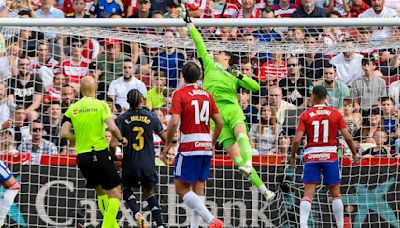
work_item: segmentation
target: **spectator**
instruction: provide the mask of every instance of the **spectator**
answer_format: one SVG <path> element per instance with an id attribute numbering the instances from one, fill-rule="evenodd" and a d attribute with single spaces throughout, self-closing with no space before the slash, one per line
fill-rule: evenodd
<path id="1" fill-rule="evenodd" d="M 88 67 L 89 68 L 89 72 L 88 75 L 92 77 L 96 80 L 97 86 L 96 95 L 97 99 L 101 100 L 105 100 L 106 98 L 107 89 L 106 84 L 103 79 L 102 81 L 101 78 L 102 72 L 101 70 L 97 68 L 97 63 L 95 62 L 91 62 Z"/>
<path id="2" fill-rule="evenodd" d="M 74 88 L 70 86 L 65 86 L 67 87 L 63 87 L 61 92 L 62 92 L 61 98 L 62 100 L 61 104 L 62 112 L 63 114 L 68 109 L 70 105 L 76 101 L 77 96 L 76 92 Z"/>
<path id="3" fill-rule="evenodd" d="M 249 91 L 245 90 L 246 89 L 241 89 L 239 93 L 238 92 L 238 97 L 239 103 L 242 109 L 246 119 L 246 122 L 249 128 L 252 125 L 250 124 L 257 122 L 257 117 L 258 109 L 250 103 L 250 95 Z"/>
<path id="4" fill-rule="evenodd" d="M 299 18 L 318 17 L 326 17 L 326 13 L 324 9 L 317 6 L 316 5 L 316 0 L 301 0 L 301 7 L 292 14 L 292 17 L 295 18 Z"/>
<path id="5" fill-rule="evenodd" d="M 10 153 L 14 154 L 19 152 L 18 151 L 14 146 L 13 138 L 12 136 L 12 132 L 9 130 L 3 130 L 5 131 L 0 131 L 0 152 L 3 153 Z"/>
<path id="6" fill-rule="evenodd" d="M 141 81 L 134 76 L 135 66 L 130 60 L 123 61 L 123 76 L 116 79 L 116 80 L 112 81 L 109 87 L 107 95 L 117 104 L 121 106 L 125 110 L 129 110 L 129 104 L 127 101 L 127 95 L 130 90 L 134 89 L 138 89 L 141 93 L 146 99 L 147 90 L 146 85 Z"/>
<path id="7" fill-rule="evenodd" d="M 343 52 L 332 58 L 333 59 L 329 62 L 332 64 L 336 67 L 337 75 L 337 79 L 341 80 L 342 81 L 347 85 L 351 85 L 354 81 L 362 77 L 363 73 L 362 64 L 361 64 L 363 57 L 361 54 L 356 53 L 352 51 L 348 51 L 350 52 Z"/>
<path id="8" fill-rule="evenodd" d="M 115 149 L 115 155 L 119 161 L 121 159 L 123 155 L 121 147 L 117 146 L 113 147 L 111 147 Z M 109 145 L 109 148 L 111 143 L 112 137 L 112 135 L 109 129 L 107 128 L 106 127 L 105 134 L 106 138 Z"/>
<path id="9" fill-rule="evenodd" d="M 86 1 L 84 0 L 72 0 L 72 7 L 73 11 L 69 13 L 66 12 L 66 18 L 90 18 L 90 14 L 91 15 L 86 9 Z"/>
<path id="10" fill-rule="evenodd" d="M 64 18 L 64 12 L 56 8 L 52 5 L 52 0 L 40 0 L 41 8 L 35 11 L 35 16 L 38 18 Z M 56 34 L 54 33 L 45 33 L 45 37 L 48 39 L 54 39 L 56 38 Z"/>
<path id="11" fill-rule="evenodd" d="M 33 112 L 39 109 L 41 105 L 44 91 L 42 81 L 34 76 L 32 73 L 32 68 L 29 59 L 25 57 L 21 57 L 18 62 L 18 74 L 12 78 L 8 79 L 8 89 L 7 93 L 10 100 L 15 102 L 17 105 L 19 104 L 23 105 L 28 113 Z"/>
<path id="12" fill-rule="evenodd" d="M 128 56 L 121 52 L 121 45 L 119 40 L 107 38 L 105 42 L 106 49 L 104 54 L 99 55 L 98 60 L 98 67 L 103 73 L 101 77 L 105 81 L 107 85 L 112 81 L 117 78 L 122 76 L 123 72 L 123 62 L 125 61 L 132 60 Z"/>
<path id="13" fill-rule="evenodd" d="M 397 12 L 394 10 L 385 6 L 384 5 L 384 0 L 371 0 L 371 8 L 359 15 L 360 18 L 393 18 L 397 17 Z M 382 28 L 378 27 L 374 27 L 373 30 L 372 36 L 372 40 L 376 42 L 379 41 L 383 41 L 389 38 L 393 35 L 393 27 L 391 26 L 386 26 Z"/>
<path id="14" fill-rule="evenodd" d="M 42 67 L 46 67 L 50 69 L 54 76 L 55 75 L 60 73 L 60 65 L 59 61 L 55 60 L 50 54 L 49 46 L 47 44 L 43 43 L 39 43 L 37 46 L 37 57 L 32 58 L 31 61 L 32 66 L 32 70 L 36 78 L 40 76 L 40 70 Z"/>
<path id="15" fill-rule="evenodd" d="M 221 0 L 215 0 L 209 2 L 204 14 L 205 19 L 206 18 L 237 18 L 239 15 L 239 8 L 235 3 L 234 5 L 231 1 Z"/>
<path id="16" fill-rule="evenodd" d="M 74 13 L 74 9 L 73 0 L 63 0 L 64 2 L 63 6 L 63 10 L 66 15 L 69 14 Z M 91 7 L 94 3 L 94 0 L 84 0 L 85 4 L 84 9 L 84 11 L 89 12 L 89 11 Z M 80 0 L 78 0 L 79 3 Z"/>
<path id="17" fill-rule="evenodd" d="M 6 92 L 6 85 L 2 83 L 0 83 L 0 124 L 2 127 L 0 129 L 1 130 L 8 128 L 10 126 L 4 127 L 1 125 L 12 118 L 12 112 L 14 111 L 15 107 L 15 103 L 7 99 Z"/>
<path id="18" fill-rule="evenodd" d="M 43 118 L 43 122 L 44 130 L 47 133 L 42 137 L 45 139 L 53 143 L 60 149 L 60 153 L 62 154 L 66 154 L 67 152 L 67 140 L 64 140 L 66 139 L 60 137 L 61 123 L 62 118 L 61 105 L 58 103 L 54 103 L 50 105 L 50 106 L 47 110 L 47 115 Z"/>
<path id="19" fill-rule="evenodd" d="M 377 108 L 372 108 L 369 113 L 368 117 L 368 121 L 364 121 L 364 122 L 361 128 L 354 134 L 354 138 L 361 142 L 365 142 L 374 143 L 372 136 L 374 135 L 375 131 L 376 131 L 382 128 L 383 121 L 382 118 L 381 111 Z"/>
<path id="20" fill-rule="evenodd" d="M 397 127 L 399 124 L 399 112 L 395 107 L 395 103 L 394 98 L 386 96 L 382 96 L 384 97 L 380 97 L 380 106 L 382 111 L 384 123 L 383 124 L 384 130 L 388 132 L 391 138 L 392 137 L 398 138 L 395 134 Z"/>
<path id="21" fill-rule="evenodd" d="M 256 3 L 255 0 L 244 0 L 243 3 L 242 8 L 239 13 L 239 18 L 261 18 L 262 16 L 262 11 L 256 7 Z"/>
<path id="22" fill-rule="evenodd" d="M 0 83 L 4 82 L 9 79 L 12 75 L 16 75 L 18 70 L 17 69 L 18 60 L 19 52 L 15 53 L 15 49 L 19 48 L 18 43 L 18 39 L 13 39 L 11 43 L 6 48 L 6 43 L 2 34 L 0 34 Z"/>
<path id="23" fill-rule="evenodd" d="M 276 31 L 273 27 L 268 27 L 264 26 L 252 32 L 254 35 L 258 40 L 259 41 L 263 43 L 276 42 L 281 41 L 283 36 L 280 32 Z M 266 8 L 263 13 L 264 18 L 274 18 L 275 16 L 274 11 L 267 8 Z"/>
<path id="24" fill-rule="evenodd" d="M 307 79 L 303 76 L 302 76 L 300 71 L 301 69 L 301 65 L 297 57 L 290 57 L 287 61 L 288 74 L 286 78 L 279 80 L 279 86 L 282 91 L 283 98 L 289 102 L 300 108 L 304 108 L 307 107 L 307 100 L 310 96 L 310 91 L 312 84 L 311 80 Z"/>
<path id="25" fill-rule="evenodd" d="M 152 18 L 152 15 L 150 11 L 151 7 L 152 4 L 151 4 L 150 0 L 137 0 L 137 12 L 131 15 L 129 15 L 129 18 Z"/>
<path id="26" fill-rule="evenodd" d="M 302 59 L 303 65 L 303 73 L 305 77 L 314 81 L 321 79 L 323 75 L 323 66 L 325 58 L 322 53 L 310 52 L 305 54 L 303 60 Z M 309 46 L 312 49 L 317 46 L 317 41 L 315 37 L 311 36 L 307 36 L 305 39 L 305 44 Z"/>
<path id="27" fill-rule="evenodd" d="M 44 132 L 43 124 L 39 121 L 34 121 L 31 126 L 30 130 L 32 135 L 32 140 L 23 142 L 18 148 L 19 151 L 23 153 L 31 153 L 31 158 L 32 164 L 36 165 L 41 163 L 40 162 L 41 154 L 47 154 L 52 155 L 59 154 L 57 148 L 55 144 L 43 138 Z"/>
<path id="28" fill-rule="evenodd" d="M 53 81 L 53 85 L 52 85 L 48 88 L 47 89 L 43 97 L 43 103 L 46 104 L 52 103 L 55 102 L 61 102 L 61 89 L 69 84 L 65 76 L 61 74 L 57 74 L 54 78 Z"/>
<path id="29" fill-rule="evenodd" d="M 200 0 L 188 0 L 187 2 L 186 0 L 186 5 L 185 5 L 188 11 L 190 16 L 196 18 L 200 18 L 204 16 L 204 12 L 206 8 L 207 2 L 208 1 Z"/>
<path id="30" fill-rule="evenodd" d="M 124 8 L 122 3 L 121 0 L 96 0 L 89 10 L 91 17 L 102 18 L 108 18 L 113 14 L 118 13 L 122 13 L 124 12 Z"/>
<path id="31" fill-rule="evenodd" d="M 400 80 L 399 80 L 391 83 L 389 87 L 389 96 L 393 97 L 395 101 L 396 106 L 399 110 L 400 108 Z"/>
<path id="32" fill-rule="evenodd" d="M 351 7 L 348 3 L 348 1 L 343 1 L 344 10 L 348 13 L 347 16 L 350 17 L 354 18 L 357 17 L 364 12 L 370 8 L 371 7 L 367 4 L 366 4 L 364 0 L 352 0 L 352 4 Z"/>
<path id="33" fill-rule="evenodd" d="M 279 0 L 279 3 L 273 6 L 272 10 L 273 9 L 277 18 L 288 18 L 292 17 L 292 15 L 298 8 L 298 6 L 290 3 L 290 0 Z"/>
<path id="34" fill-rule="evenodd" d="M 166 5 L 167 12 L 165 14 L 164 13 L 162 17 L 167 18 L 183 18 L 184 16 L 182 12 L 181 6 L 175 4 L 174 0 L 167 0 Z M 176 36 L 181 37 L 186 37 L 186 33 L 187 29 L 186 28 L 178 27 L 169 27 L 168 29 L 174 32 Z M 154 13 L 156 12 L 152 12 L 154 18 Z M 160 11 L 155 11 L 158 12 Z"/>
<path id="35" fill-rule="evenodd" d="M 150 109 L 154 109 L 163 107 L 165 105 L 164 98 L 164 90 L 166 90 L 167 89 L 166 84 L 166 80 L 165 73 L 162 71 L 159 72 L 161 73 L 156 73 L 155 71 L 152 77 L 152 82 L 153 86 L 148 92 L 146 102 L 146 106 L 150 108 Z"/>
<path id="36" fill-rule="evenodd" d="M 277 52 L 272 54 L 272 59 L 268 61 L 261 65 L 259 76 L 259 80 L 262 81 L 267 81 L 268 86 L 269 85 L 277 85 L 279 81 L 287 76 L 287 68 L 286 63 L 283 59 L 283 53 L 279 53 Z"/>
<path id="37" fill-rule="evenodd" d="M 276 109 L 276 113 L 277 123 L 281 125 L 283 125 L 285 119 L 286 111 L 289 110 L 296 110 L 296 106 L 282 99 L 282 92 L 281 88 L 277 86 L 274 86 L 269 88 L 268 101 L 272 109 Z"/>
<path id="38" fill-rule="evenodd" d="M 255 148 L 256 152 L 261 155 L 272 154 L 276 153 L 276 147 L 279 135 L 281 131 L 281 126 L 277 122 L 276 114 L 274 109 L 272 109 L 268 106 L 262 106 L 260 110 L 260 119 L 258 124 L 253 124 L 250 131 L 250 135 L 252 142 L 252 146 L 254 150 Z"/>
<path id="39" fill-rule="evenodd" d="M 82 50 L 83 52 L 83 45 L 84 41 L 82 39 L 75 37 L 71 37 L 69 44 L 70 42 L 71 51 L 70 55 L 67 59 L 63 61 L 62 66 L 62 74 L 65 75 L 68 81 L 70 86 L 74 87 L 75 89 L 79 89 L 80 87 L 80 81 L 83 77 L 87 75 L 89 70 L 88 67 L 88 63 L 87 61 L 83 61 Z"/>
<path id="40" fill-rule="evenodd" d="M 265 62 L 270 58 L 271 54 L 267 53 L 260 52 L 254 51 L 248 51 L 250 52 L 245 52 L 240 54 L 241 57 L 244 58 L 250 59 L 253 66 L 253 67 L 257 69 Z M 257 34 L 257 32 L 253 33 L 247 33 L 243 34 L 243 39 L 247 42 L 243 45 L 247 45 L 249 48 L 250 49 L 255 49 L 253 48 L 257 46 L 258 41 L 255 34 Z"/>
<path id="41" fill-rule="evenodd" d="M 354 98 L 361 98 L 361 107 L 364 111 L 368 109 L 373 105 L 379 103 L 379 98 L 382 96 L 386 96 L 386 83 L 383 79 L 376 75 L 375 71 L 376 67 L 374 61 L 368 58 L 363 58 L 362 63 L 364 74 L 362 78 L 353 81 L 351 88 L 351 96 Z"/>
<path id="42" fill-rule="evenodd" d="M 374 132 L 373 136 L 372 136 L 376 144 L 376 146 L 368 149 L 362 153 L 363 158 L 382 157 L 391 157 L 390 150 L 391 149 L 386 146 L 385 145 L 388 139 L 387 134 L 388 133 L 384 130 L 380 129 Z"/>
<path id="43" fill-rule="evenodd" d="M 278 142 L 276 145 L 276 153 L 274 154 L 281 156 L 285 156 L 284 162 L 285 161 L 289 160 L 287 159 L 289 155 L 290 151 L 291 141 L 289 137 L 282 132 L 281 132 L 278 137 Z"/>
<path id="44" fill-rule="evenodd" d="M 336 71 L 335 67 L 328 62 L 327 60 L 323 67 L 324 76 L 323 80 L 317 82 L 317 85 L 320 85 L 326 88 L 328 92 L 328 96 L 327 103 L 331 107 L 339 109 L 343 107 L 343 99 L 350 96 L 350 91 L 347 85 L 341 81 L 335 79 L 336 77 Z"/>
<path id="45" fill-rule="evenodd" d="M 354 112 L 353 100 L 349 98 L 345 98 L 343 101 L 343 112 L 342 110 L 343 116 L 349 131 L 352 135 L 356 132 L 361 128 L 362 121 L 362 117 L 360 113 L 354 113 L 353 110 Z"/>
<path id="46" fill-rule="evenodd" d="M 175 48 L 174 45 L 167 45 L 175 43 L 175 37 L 172 31 L 165 31 L 164 36 L 167 46 L 166 44 L 165 50 L 158 54 L 153 59 L 152 70 L 158 71 L 162 71 L 166 74 L 167 78 L 167 86 L 170 88 L 177 88 L 181 68 L 185 62 L 186 56 L 184 52 L 180 50 Z"/>
<path id="47" fill-rule="evenodd" d="M 289 39 L 294 42 L 298 44 L 303 44 L 305 41 L 305 32 L 304 28 L 302 28 L 296 27 L 298 28 L 293 28 L 289 30 Z"/>

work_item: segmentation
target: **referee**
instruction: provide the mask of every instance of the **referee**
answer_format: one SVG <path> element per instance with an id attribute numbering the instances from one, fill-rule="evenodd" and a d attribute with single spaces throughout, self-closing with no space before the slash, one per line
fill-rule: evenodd
<path id="1" fill-rule="evenodd" d="M 81 80 L 81 85 L 80 89 L 83 96 L 80 100 L 69 107 L 64 116 L 61 132 L 61 137 L 68 139 L 70 141 L 75 141 L 75 148 L 77 155 L 77 164 L 82 174 L 87 181 L 86 188 L 94 188 L 98 197 L 98 205 L 103 217 L 102 228 L 112 228 L 119 227 L 116 218 L 119 208 L 121 197 L 121 180 L 117 172 L 114 162 L 108 149 L 108 144 L 105 135 L 105 124 L 107 124 L 113 136 L 122 144 L 126 145 L 127 141 L 121 134 L 112 117 L 111 112 L 107 103 L 96 99 L 96 83 L 94 78 L 87 76 Z M 70 132 L 73 126 L 74 133 Z"/>

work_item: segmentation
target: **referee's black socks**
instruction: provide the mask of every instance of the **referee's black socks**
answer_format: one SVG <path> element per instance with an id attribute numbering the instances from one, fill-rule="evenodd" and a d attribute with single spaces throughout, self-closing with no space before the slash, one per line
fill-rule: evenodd
<path id="1" fill-rule="evenodd" d="M 148 204 L 152 214 L 152 218 L 154 222 L 155 221 L 157 225 L 157 227 L 163 226 L 164 224 L 164 222 L 161 213 L 161 209 L 158 202 L 157 197 L 154 195 L 153 195 L 148 198 L 147 199 Z"/>

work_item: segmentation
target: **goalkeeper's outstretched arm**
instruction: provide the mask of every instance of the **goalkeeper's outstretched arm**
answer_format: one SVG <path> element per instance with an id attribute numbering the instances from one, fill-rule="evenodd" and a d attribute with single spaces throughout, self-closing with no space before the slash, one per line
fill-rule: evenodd
<path id="1" fill-rule="evenodd" d="M 204 69 L 206 69 L 208 65 L 213 63 L 214 62 L 212 58 L 209 55 L 207 51 L 207 49 L 204 43 L 203 39 L 201 35 L 198 31 L 194 24 L 191 21 L 187 23 L 187 27 L 189 32 L 190 37 L 192 38 L 195 44 L 197 53 L 197 58 L 202 60 Z"/>
<path id="2" fill-rule="evenodd" d="M 242 79 L 238 82 L 240 87 L 244 88 L 253 92 L 257 92 L 260 88 L 260 86 L 258 82 L 251 78 L 245 75 L 243 75 Z"/>

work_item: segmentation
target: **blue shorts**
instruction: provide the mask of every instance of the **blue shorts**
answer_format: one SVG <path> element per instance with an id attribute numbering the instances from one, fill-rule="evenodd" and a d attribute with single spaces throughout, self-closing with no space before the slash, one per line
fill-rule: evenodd
<path id="1" fill-rule="evenodd" d="M 14 176 L 13 175 L 6 165 L 0 160 L 0 183 L 3 183 L 10 179 L 10 178 Z"/>
<path id="2" fill-rule="evenodd" d="M 328 186 L 333 186 L 339 184 L 340 184 L 341 179 L 339 165 L 338 161 L 334 161 L 336 162 L 313 162 L 305 163 L 304 166 L 302 179 L 303 183 L 308 184 L 320 184 L 321 182 L 321 172 L 322 170 L 323 181 L 324 179 L 324 184 Z"/>
<path id="3" fill-rule="evenodd" d="M 184 156 L 180 153 L 178 153 L 175 164 L 174 173 L 175 178 L 184 182 L 192 183 L 207 180 L 209 176 L 209 172 L 210 166 L 211 156 L 204 155 L 188 156 Z"/>

